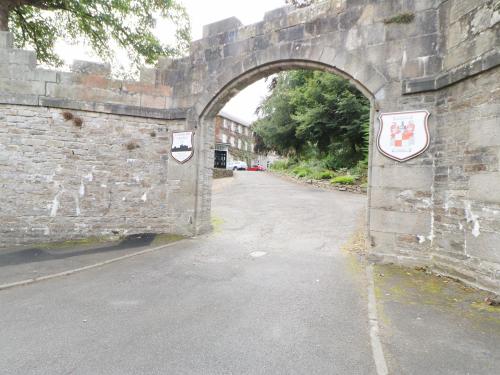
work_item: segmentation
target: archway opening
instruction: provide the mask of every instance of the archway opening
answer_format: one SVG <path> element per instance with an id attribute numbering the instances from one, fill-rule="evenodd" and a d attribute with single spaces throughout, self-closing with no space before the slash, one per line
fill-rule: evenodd
<path id="1" fill-rule="evenodd" d="M 264 170 L 285 173 L 300 181 L 307 180 L 314 184 L 338 188 L 342 190 L 356 190 L 365 193 L 369 191 L 373 125 L 373 95 L 362 83 L 355 80 L 350 75 L 331 66 L 316 62 L 297 60 L 288 60 L 267 64 L 251 70 L 229 82 L 220 90 L 204 109 L 199 122 L 206 135 L 207 144 L 212 148 L 205 153 L 204 168 L 215 170 L 218 178 L 217 170 Z M 251 119 L 228 107 L 235 98 L 245 94 L 245 89 L 267 78 L 267 92 L 263 93 L 256 115 Z M 295 103 L 280 102 L 287 107 L 285 111 L 292 111 L 285 120 L 275 121 L 277 90 L 287 90 L 299 96 L 289 99 Z M 280 136 L 289 138 L 280 144 Z M 367 231 L 369 227 L 367 214 L 366 227 Z M 210 207 L 205 207 L 205 212 L 210 211 Z M 289 126 L 279 127 L 287 122 Z M 269 126 L 275 127 L 269 132 Z"/>

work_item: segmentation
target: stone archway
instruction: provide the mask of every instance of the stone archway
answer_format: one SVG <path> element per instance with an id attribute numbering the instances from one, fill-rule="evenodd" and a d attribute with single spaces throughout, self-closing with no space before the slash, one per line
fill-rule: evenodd
<path id="1" fill-rule="evenodd" d="M 471 277 L 483 284 L 499 285 L 497 279 L 500 269 L 485 271 L 489 276 L 481 276 L 485 258 L 481 254 L 481 241 L 474 240 L 476 256 L 470 256 L 466 248 L 472 241 L 455 241 L 456 236 L 468 238 L 473 223 L 468 218 L 476 216 L 470 213 L 455 215 L 448 211 L 447 200 L 469 210 L 469 201 L 457 197 L 468 187 L 463 182 L 470 178 L 479 181 L 490 177 L 475 176 L 471 166 L 462 166 L 464 177 L 457 175 L 451 184 L 441 184 L 449 178 L 450 168 L 463 162 L 453 159 L 447 150 L 448 136 L 461 143 L 457 134 L 446 130 L 454 117 L 448 113 L 447 98 L 454 92 L 449 87 L 454 86 L 473 94 L 473 90 L 459 82 L 495 69 L 499 62 L 492 29 L 485 26 L 484 33 L 491 33 L 481 56 L 471 52 L 477 36 L 467 34 L 461 43 L 451 36 L 450 25 L 456 25 L 461 17 L 467 14 L 471 20 L 480 10 L 494 19 L 494 11 L 487 1 L 473 9 L 465 6 L 462 0 L 418 2 L 395 1 L 385 2 L 330 0 L 305 9 L 283 8 L 266 13 L 262 22 L 246 26 L 233 17 L 204 27 L 204 38 L 193 43 L 190 56 L 182 61 L 168 62 L 166 68 L 160 71 L 161 82 L 174 83 L 175 105 L 189 107 L 187 127 L 197 131 L 198 151 L 196 169 L 195 232 L 209 230 L 210 215 L 210 168 L 212 135 L 206 123 L 228 99 L 250 83 L 264 76 L 283 69 L 304 68 L 327 70 L 349 79 L 372 101 L 372 139 L 370 143 L 369 242 L 373 259 L 406 264 L 432 265 L 465 280 Z M 402 163 L 389 159 L 374 149 L 373 137 L 381 129 L 377 113 L 410 111 L 424 110 L 430 113 L 429 123 L 431 147 L 418 157 Z M 484 87 L 482 98 L 490 97 L 492 91 Z M 451 229 L 450 220 L 458 223 Z M 463 258 L 470 260 L 465 268 Z M 485 205 L 476 201 L 478 209 Z M 185 81 L 192 85 L 186 90 Z M 452 212 L 462 212 L 460 207 Z M 477 169 L 488 167 L 477 165 Z"/>
<path id="2" fill-rule="evenodd" d="M 201 172 L 198 182 L 198 191 L 211 192 L 211 182 L 210 175 L 213 165 L 213 153 L 212 149 L 214 134 L 214 123 L 215 117 L 229 100 L 247 86 L 261 79 L 282 71 L 288 71 L 297 69 L 325 71 L 342 77 L 350 81 L 371 103 L 370 130 L 372 136 L 374 129 L 374 111 L 375 97 L 371 92 L 363 83 L 355 79 L 349 74 L 340 70 L 334 66 L 321 62 L 309 60 L 277 60 L 256 67 L 233 79 L 222 87 L 210 101 L 206 105 L 199 118 L 197 128 L 209 142 L 204 144 L 203 155 L 199 160 L 199 173 Z M 197 212 L 202 212 L 206 215 L 210 215 L 211 207 L 211 197 L 206 195 L 203 199 L 197 202 Z M 209 216 L 205 218 L 197 218 L 202 224 L 198 229 L 201 233 L 210 229 L 206 225 L 209 220 Z M 367 215 L 366 225 L 367 237 L 369 233 L 369 215 Z M 371 138 L 369 153 L 373 154 Z M 368 207 L 369 205 L 369 192 L 368 194 Z"/>
<path id="3" fill-rule="evenodd" d="M 401 63 L 404 51 L 400 48 L 389 60 L 380 52 L 386 48 L 384 19 L 378 14 L 382 8 L 387 15 L 392 11 L 389 6 L 352 4 L 338 1 L 329 1 L 308 9 L 283 8 L 267 13 L 263 22 L 245 27 L 235 17 L 205 27 L 203 39 L 194 43 L 186 63 L 189 68 L 188 76 L 191 83 L 191 93 L 195 94 L 188 117 L 188 126 L 197 132 L 198 149 L 196 172 L 195 229 L 197 233 L 208 231 L 210 227 L 210 194 L 213 136 L 211 120 L 231 97 L 254 81 L 282 70 L 309 69 L 328 71 L 348 79 L 370 100 L 372 109 L 371 120 L 371 134 L 377 134 L 376 111 L 387 102 L 387 110 L 394 110 L 394 98 L 401 97 L 401 86 L 395 84 L 401 77 L 394 77 L 394 73 L 387 69 L 387 60 Z M 178 72 L 181 66 L 173 64 L 163 71 L 163 80 L 167 81 Z M 366 47 L 382 43 L 382 47 L 371 48 L 369 54 Z M 370 156 L 374 155 L 372 139 L 370 141 Z M 369 209 L 367 224 L 372 215 Z M 370 172 L 370 182 L 374 181 Z M 370 170 L 373 163 L 370 158 Z M 427 219 L 420 218 L 421 223 Z M 371 197 L 371 183 L 369 188 Z"/>

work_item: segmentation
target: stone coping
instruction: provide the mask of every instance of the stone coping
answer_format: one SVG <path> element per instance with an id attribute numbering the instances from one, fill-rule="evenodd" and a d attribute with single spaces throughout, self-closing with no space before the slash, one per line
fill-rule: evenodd
<path id="1" fill-rule="evenodd" d="M 403 95 L 414 94 L 423 92 L 440 90 L 446 87 L 473 76 L 494 68 L 500 65 L 500 53 L 497 49 L 483 55 L 478 58 L 460 66 L 449 70 L 436 76 L 407 80 L 403 82 Z"/>

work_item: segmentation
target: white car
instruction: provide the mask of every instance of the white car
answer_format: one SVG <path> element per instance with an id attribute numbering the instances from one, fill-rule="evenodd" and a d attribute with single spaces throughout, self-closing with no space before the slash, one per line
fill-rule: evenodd
<path id="1" fill-rule="evenodd" d="M 246 170 L 248 167 L 247 163 L 243 161 L 235 161 L 228 163 L 227 168 L 227 169 L 234 170 Z"/>

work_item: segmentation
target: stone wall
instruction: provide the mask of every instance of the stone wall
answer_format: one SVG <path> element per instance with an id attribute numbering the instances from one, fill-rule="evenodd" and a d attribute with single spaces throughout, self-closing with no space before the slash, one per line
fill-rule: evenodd
<path id="1" fill-rule="evenodd" d="M 429 237 L 414 239 L 420 244 L 412 250 L 412 254 L 426 246 L 430 264 L 438 271 L 458 278 L 468 283 L 494 290 L 500 290 L 500 213 L 499 209 L 500 192 L 497 188 L 500 184 L 499 164 L 500 152 L 500 134 L 498 130 L 500 122 L 500 91 L 497 83 L 500 78 L 500 31 L 500 4 L 496 1 L 442 1 L 439 7 L 440 30 L 441 34 L 439 47 L 442 63 L 439 71 L 424 78 L 411 79 L 405 82 L 403 92 L 407 93 L 419 91 L 435 104 L 434 120 L 435 128 L 431 129 L 432 141 L 429 153 L 432 159 L 432 184 L 431 195 L 427 197 L 431 208 L 431 232 Z"/>
<path id="2" fill-rule="evenodd" d="M 2 245 L 24 244 L 98 236 L 108 236 L 147 232 L 160 233 L 186 233 L 186 228 L 175 224 L 180 214 L 170 203 L 178 186 L 168 173 L 170 132 L 184 128 L 182 122 L 139 118 L 79 111 L 71 111 L 41 107 L 16 106 L 1 104 L 0 109 L 0 194 L 2 198 L 0 235 Z M 81 118 L 83 122 L 81 127 L 75 126 L 72 121 L 66 121 L 63 116 L 65 112 Z"/>
<path id="3" fill-rule="evenodd" d="M 156 70 L 143 70 L 140 81 L 122 81 L 111 78 L 110 66 L 76 60 L 70 72 L 53 71 L 37 68 L 35 53 L 12 48 L 12 36 L 0 31 L 0 247 L 82 238 L 92 236 L 113 236 L 145 232 L 194 234 L 195 178 L 196 165 L 182 166 L 174 162 L 170 156 L 171 132 L 185 129 L 186 109 L 172 108 L 174 91 L 173 87 L 156 82 Z"/>
<path id="4" fill-rule="evenodd" d="M 213 178 L 216 179 L 227 178 L 235 176 L 233 170 L 229 170 L 225 169 L 214 168 L 213 171 Z"/>
<path id="5" fill-rule="evenodd" d="M 436 112 L 437 130 L 431 151 L 435 157 L 433 180 L 433 198 L 432 257 L 440 270 L 475 284 L 486 285 L 492 289 L 500 289 L 500 108 L 500 86 L 494 83 L 500 81 L 500 67 L 457 84 L 439 92 Z"/>

